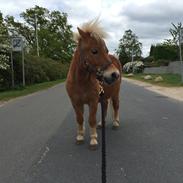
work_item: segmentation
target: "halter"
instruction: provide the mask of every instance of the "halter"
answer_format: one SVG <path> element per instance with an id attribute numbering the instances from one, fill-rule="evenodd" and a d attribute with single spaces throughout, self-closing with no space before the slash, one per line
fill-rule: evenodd
<path id="1" fill-rule="evenodd" d="M 112 64 L 112 61 L 110 60 L 108 61 L 104 64 L 99 67 L 97 67 L 93 65 L 88 62 L 87 63 L 87 59 L 83 57 L 83 55 L 81 49 L 80 50 L 80 63 L 83 63 L 86 69 L 89 73 L 95 73 L 96 77 L 96 79 L 100 81 L 101 83 L 103 80 L 103 74 L 106 69 Z"/>

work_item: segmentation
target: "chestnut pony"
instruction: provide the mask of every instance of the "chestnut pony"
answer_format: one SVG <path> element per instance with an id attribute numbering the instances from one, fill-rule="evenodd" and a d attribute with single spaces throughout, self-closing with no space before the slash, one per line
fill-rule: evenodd
<path id="1" fill-rule="evenodd" d="M 97 130 L 96 115 L 100 96 L 99 95 L 102 86 L 104 93 L 104 104 L 105 115 L 106 117 L 109 99 L 111 99 L 113 108 L 113 127 L 119 127 L 119 95 L 121 79 L 121 66 L 119 61 L 113 56 L 109 54 L 106 46 L 104 40 L 107 34 L 105 32 L 99 24 L 98 20 L 94 20 L 84 24 L 81 28 L 77 28 L 78 32 L 75 36 L 75 40 L 77 43 L 77 47 L 74 54 L 69 70 L 66 83 L 66 88 L 72 104 L 75 111 L 77 124 L 78 124 L 76 142 L 79 144 L 84 141 L 84 120 L 83 116 L 84 108 L 84 104 L 87 104 L 89 107 L 89 114 L 90 136 L 90 146 L 95 149 L 98 143 L 97 138 Z"/>

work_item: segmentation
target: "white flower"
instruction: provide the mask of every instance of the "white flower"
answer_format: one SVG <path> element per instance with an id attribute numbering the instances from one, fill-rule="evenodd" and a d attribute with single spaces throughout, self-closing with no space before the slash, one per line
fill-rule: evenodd
<path id="1" fill-rule="evenodd" d="M 134 69 L 135 72 L 139 72 L 143 70 L 144 65 L 142 61 L 133 61 L 135 62 L 130 62 L 126 63 L 123 67 L 124 72 L 128 73 L 133 71 Z"/>
<path id="2" fill-rule="evenodd" d="M 1 54 L 0 54 L 0 69 L 2 70 L 6 70 L 11 66 L 7 63 L 9 62 L 9 57 L 7 55 Z"/>

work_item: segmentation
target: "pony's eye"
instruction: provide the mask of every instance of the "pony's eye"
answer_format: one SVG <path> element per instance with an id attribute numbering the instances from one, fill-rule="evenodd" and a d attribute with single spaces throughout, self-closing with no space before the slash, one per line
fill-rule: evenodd
<path id="1" fill-rule="evenodd" d="M 94 48 L 90 51 L 94 54 L 97 54 L 98 52 L 98 50 Z"/>

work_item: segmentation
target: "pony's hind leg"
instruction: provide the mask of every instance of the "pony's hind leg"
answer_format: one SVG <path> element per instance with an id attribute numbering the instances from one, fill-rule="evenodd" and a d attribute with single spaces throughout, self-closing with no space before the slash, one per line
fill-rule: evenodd
<path id="1" fill-rule="evenodd" d="M 120 125 L 119 116 L 119 98 L 117 97 L 113 98 L 112 98 L 113 112 L 113 118 L 114 116 L 113 123 L 113 129 L 117 129 Z"/>
<path id="2" fill-rule="evenodd" d="M 89 105 L 89 117 L 90 133 L 90 147 L 93 151 L 94 150 L 96 149 L 98 144 L 97 137 L 96 122 L 96 116 L 97 110 L 98 102 L 99 101 L 95 102 Z"/>
<path id="3" fill-rule="evenodd" d="M 74 106 L 74 107 L 76 115 L 77 125 L 78 125 L 77 130 L 76 143 L 79 144 L 83 143 L 84 141 L 84 131 L 85 131 L 83 123 L 84 121 L 83 114 L 84 110 L 84 106 L 82 105 L 78 105 Z"/>

